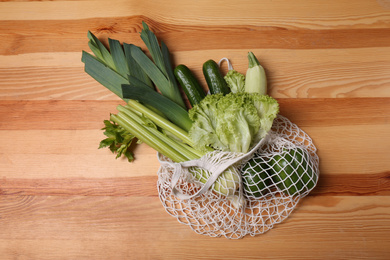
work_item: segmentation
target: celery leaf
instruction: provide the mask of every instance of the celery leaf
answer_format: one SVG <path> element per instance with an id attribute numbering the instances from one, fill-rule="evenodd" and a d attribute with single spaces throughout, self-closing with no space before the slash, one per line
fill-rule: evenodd
<path id="1" fill-rule="evenodd" d="M 107 138 L 102 140 L 99 145 L 99 149 L 107 147 L 112 153 L 116 154 L 116 158 L 123 156 L 127 158 L 129 162 L 132 162 L 134 159 L 133 153 L 132 153 L 130 148 L 134 141 L 136 143 L 134 135 L 129 132 L 117 124 L 108 120 L 104 120 L 105 127 L 101 129 L 106 131 L 103 131 Z"/>

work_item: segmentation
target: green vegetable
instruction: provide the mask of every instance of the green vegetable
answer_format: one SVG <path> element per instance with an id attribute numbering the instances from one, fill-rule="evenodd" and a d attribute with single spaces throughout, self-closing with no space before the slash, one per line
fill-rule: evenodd
<path id="1" fill-rule="evenodd" d="M 175 76 L 178 81 L 179 82 L 191 105 L 192 106 L 193 106 L 199 103 L 205 96 L 204 90 L 202 88 L 197 80 L 192 73 L 188 67 L 182 64 L 176 67 L 174 71 Z"/>
<path id="2" fill-rule="evenodd" d="M 134 50 L 133 44 L 131 44 L 123 43 L 123 46 L 126 58 L 128 69 L 129 67 L 129 73 L 127 76 L 128 78 L 133 77 L 135 77 L 146 85 L 153 89 L 154 89 L 154 86 L 151 80 L 148 76 L 134 59 L 134 58 L 131 53 L 131 49 L 133 48 Z M 136 47 L 139 48 L 140 50 L 140 47 Z"/>
<path id="3" fill-rule="evenodd" d="M 131 54 L 130 47 L 132 46 L 139 49 L 141 48 L 124 43 L 124 52 L 119 42 L 120 41 L 109 39 L 109 43 L 110 51 L 101 43 L 95 35 L 88 31 L 89 46 L 94 55 L 91 54 L 84 51 L 82 53 L 82 61 L 85 65 L 85 72 L 101 84 L 107 88 L 119 97 L 125 100 L 128 100 L 122 96 L 122 84 L 129 84 L 129 75 L 136 77 L 151 88 L 154 88 L 149 78 L 134 60 Z"/>
<path id="4" fill-rule="evenodd" d="M 224 77 L 225 80 L 232 93 L 240 93 L 245 91 L 245 76 L 242 74 L 233 69 L 230 69 Z"/>
<path id="5" fill-rule="evenodd" d="M 226 196 L 231 196 L 235 194 L 236 192 L 237 187 L 238 189 L 239 178 L 232 168 L 233 167 L 230 167 L 223 172 L 222 172 L 220 176 L 219 176 L 214 184 L 213 189 L 215 191 L 219 194 Z M 203 183 L 206 183 L 208 179 L 211 175 L 211 172 L 201 169 L 190 168 L 190 172 L 193 174 L 196 179 Z"/>
<path id="6" fill-rule="evenodd" d="M 85 64 L 85 71 L 92 77 L 104 86 L 126 101 L 129 99 L 124 98 L 122 92 L 122 85 L 130 86 L 130 78 L 135 78 L 152 89 L 154 89 L 152 82 L 157 86 L 163 96 L 168 98 L 180 106 L 185 109 L 185 105 L 183 100 L 176 80 L 173 73 L 173 68 L 170 59 L 170 54 L 166 45 L 162 42 L 160 46 L 155 35 L 148 29 L 150 28 L 143 22 L 143 29 L 141 33 L 141 37 L 151 54 L 153 61 L 148 58 L 141 48 L 132 44 L 123 43 L 123 49 L 118 40 L 109 39 L 109 50 L 99 41 L 97 37 L 88 31 L 89 46 L 94 55 L 88 53 L 83 51 L 82 56 L 82 60 Z"/>
<path id="7" fill-rule="evenodd" d="M 99 149 L 106 147 L 109 147 L 110 151 L 116 154 L 116 159 L 123 155 L 127 158 L 129 162 L 133 162 L 134 158 L 133 154 L 129 148 L 133 143 L 135 139 L 135 136 L 122 127 L 116 124 L 109 120 L 104 120 L 105 127 L 101 130 L 105 130 L 103 134 L 107 136 L 107 138 L 101 141 L 99 145 Z"/>
<path id="8" fill-rule="evenodd" d="M 132 117 L 130 117 L 125 113 L 120 112 L 116 115 L 111 115 L 110 119 L 128 131 L 134 134 L 137 138 L 151 147 L 156 150 L 161 152 L 164 155 L 176 161 L 184 161 L 188 158 L 180 152 L 175 149 L 170 147 L 167 143 L 169 137 L 164 141 L 160 139 L 161 137 L 156 134 L 155 128 L 151 127 L 145 127 L 140 121 L 143 119 L 138 117 L 139 121 L 138 121 Z"/>
<path id="9" fill-rule="evenodd" d="M 99 148 L 108 147 L 117 157 L 126 156 L 131 162 L 134 158 L 130 148 L 133 144 L 143 142 L 175 162 L 182 162 L 201 158 L 206 152 L 213 151 L 211 147 L 201 150 L 197 150 L 188 132 L 192 127 L 192 122 L 186 109 L 176 80 L 170 58 L 170 53 L 166 45 L 162 42 L 160 47 L 157 38 L 144 22 L 141 36 L 151 56 L 150 60 L 141 48 L 132 44 L 123 43 L 123 49 L 118 40 L 109 39 L 109 50 L 104 46 L 94 34 L 88 32 L 89 46 L 93 54 L 83 51 L 82 60 L 85 64 L 85 71 L 92 77 L 128 103 L 124 106 L 117 106 L 118 113 L 110 115 L 110 120 L 104 120 L 106 138 L 100 142 Z M 228 168 L 219 177 L 212 187 L 215 192 L 227 196 L 235 195 L 237 186 L 240 181 L 233 168 Z M 223 78 L 216 63 L 208 62 L 205 66 L 209 81 L 213 83 L 211 91 L 225 93 L 230 91 Z M 204 169 L 190 168 L 189 171 L 201 182 L 205 183 L 211 173 Z M 197 106 L 195 101 L 200 101 L 205 95 L 192 80 L 192 85 L 198 92 L 193 101 L 193 105 Z M 252 108 L 252 113 L 257 109 Z"/>
<path id="10" fill-rule="evenodd" d="M 205 78 L 211 94 L 217 94 L 221 93 L 225 95 L 231 92 L 227 85 L 222 74 L 221 73 L 218 64 L 213 60 L 207 60 L 203 65 L 203 73 Z"/>
<path id="11" fill-rule="evenodd" d="M 192 141 L 189 137 L 187 132 L 175 124 L 163 117 L 134 100 L 129 100 L 128 105 L 128 107 L 132 108 L 140 113 L 147 118 L 148 118 L 153 122 L 159 127 L 173 134 L 176 138 L 189 145 L 192 146 Z M 199 155 L 202 156 L 203 154 Z"/>
<path id="12" fill-rule="evenodd" d="M 189 116 L 193 123 L 191 128 L 189 134 L 196 148 L 201 151 L 208 151 L 211 149 L 241 153 L 245 153 L 265 136 L 271 128 L 274 119 L 279 111 L 279 106 L 276 100 L 270 97 L 257 94 L 241 93 L 230 93 L 226 95 L 220 94 L 209 95 L 189 111 Z"/>
<path id="13" fill-rule="evenodd" d="M 245 92 L 252 93 L 258 93 L 262 95 L 266 95 L 267 93 L 267 81 L 264 68 L 261 66 L 256 57 L 252 52 L 248 52 L 248 61 L 249 63 L 248 68 L 246 73 L 245 86 Z"/>
<path id="14" fill-rule="evenodd" d="M 188 132 L 192 125 L 192 122 L 189 117 L 187 110 L 183 108 L 176 103 L 164 96 L 149 88 L 141 82 L 134 78 L 130 78 L 131 85 L 122 85 L 123 91 L 123 96 L 129 99 L 137 100 L 146 105 L 151 106 L 162 112 L 169 120 L 178 126 Z"/>
<path id="15" fill-rule="evenodd" d="M 150 78 L 160 91 L 165 96 L 184 108 L 186 107 L 180 93 L 178 85 L 173 73 L 173 67 L 170 60 L 170 53 L 165 43 L 161 42 L 161 47 L 160 47 L 156 36 L 149 28 L 147 24 L 143 22 L 143 29 L 141 32 L 141 37 L 148 49 L 153 59 L 154 63 L 142 52 L 140 48 L 136 48 L 136 46 L 130 46 L 132 55 L 139 65 Z"/>
<path id="16" fill-rule="evenodd" d="M 165 156 L 176 162 L 182 162 L 197 159 L 205 154 L 195 149 L 190 145 L 184 143 L 178 140 L 188 141 L 188 135 L 186 138 L 186 132 L 180 129 L 172 123 L 161 117 L 156 113 L 134 100 L 130 100 L 128 105 L 124 106 L 117 106 L 119 113 L 111 115 L 110 120 L 117 124 L 116 129 L 123 129 Z M 233 196 L 238 186 L 239 180 L 238 176 L 234 174 L 233 168 L 227 168 L 217 179 L 213 187 L 214 191 L 225 196 Z M 205 183 L 211 174 L 211 173 L 203 169 L 199 171 L 194 168 L 190 168 L 190 171 L 200 182 Z M 165 134 L 163 130 L 169 131 L 175 138 Z"/>
<path id="17" fill-rule="evenodd" d="M 139 48 L 135 46 L 130 46 L 131 52 L 135 60 L 144 71 L 150 78 L 157 87 L 161 92 L 161 94 L 173 101 L 185 109 L 185 105 L 180 93 L 171 80 L 162 72 L 160 68 L 155 65 Z"/>
<path id="18" fill-rule="evenodd" d="M 268 167 L 266 163 L 262 157 L 254 157 L 246 163 L 242 169 L 243 186 L 245 191 L 248 196 L 252 196 L 256 198 L 260 198 L 269 192 L 271 192 L 269 188 L 272 183 L 270 178 L 266 171 Z"/>
<path id="19" fill-rule="evenodd" d="M 273 156 L 273 157 L 270 163 L 272 167 L 269 169 L 268 174 L 272 177 L 273 181 L 279 189 L 284 190 L 286 194 L 293 196 L 304 192 L 314 187 L 316 182 L 316 175 L 313 173 L 310 160 L 310 156 L 305 148 L 298 147 L 293 149 L 286 149 L 280 154 Z"/>
<path id="20" fill-rule="evenodd" d="M 121 85 L 128 83 L 128 79 L 119 74 L 116 70 L 112 68 L 107 65 L 108 61 L 103 61 L 96 57 L 84 51 L 82 53 L 82 60 L 85 64 L 84 68 L 86 73 L 87 73 L 98 82 L 107 88 L 111 91 L 118 96 L 123 99 L 121 88 Z"/>

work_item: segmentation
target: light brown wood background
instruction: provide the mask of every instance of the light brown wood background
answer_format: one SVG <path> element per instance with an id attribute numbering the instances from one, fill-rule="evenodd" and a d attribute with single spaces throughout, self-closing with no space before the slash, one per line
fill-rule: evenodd
<path id="1" fill-rule="evenodd" d="M 2 1 L 0 7 L 0 259 L 287 259 L 390 259 L 390 0 L 347 0 L 299 1 L 271 0 L 129 1 Z M 142 144 L 136 151 L 136 160 L 132 165 L 123 160 L 115 160 L 108 150 L 97 150 L 98 143 L 104 137 L 99 129 L 120 100 L 84 73 L 80 59 L 82 50 L 88 50 L 87 30 L 91 31 L 104 41 L 108 37 L 143 46 L 139 34 L 142 21 L 146 21 L 161 40 L 165 41 L 173 54 L 175 64 L 184 63 L 201 79 L 201 65 L 207 60 L 228 57 L 237 71 L 246 72 L 248 51 L 253 51 L 266 69 L 269 79 L 269 93 L 280 101 L 281 113 L 297 124 L 311 136 L 318 149 L 321 174 L 318 186 L 297 208 L 287 220 L 265 234 L 238 240 L 205 237 L 196 234 L 167 214 L 159 202 L 156 187 L 158 164 L 155 151 Z"/>

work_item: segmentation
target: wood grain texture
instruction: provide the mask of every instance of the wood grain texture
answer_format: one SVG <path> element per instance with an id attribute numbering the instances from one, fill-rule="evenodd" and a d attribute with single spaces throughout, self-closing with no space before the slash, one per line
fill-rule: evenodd
<path id="1" fill-rule="evenodd" d="M 345 197 L 341 196 L 327 197 L 311 197 L 306 199 L 286 222 L 276 226 L 274 230 L 256 238 L 248 237 L 238 241 L 229 241 L 196 235 L 185 226 L 179 224 L 165 213 L 157 198 L 138 197 L 46 196 L 2 196 L 2 220 L 0 224 L 3 231 L 0 235 L 0 250 L 6 250 L 15 257 L 31 256 L 43 259 L 54 259 L 60 251 L 65 259 L 81 258 L 112 259 L 173 259 L 236 259 L 244 255 L 246 259 L 269 259 L 355 258 L 360 259 L 368 258 L 385 259 L 389 256 L 385 248 L 389 242 L 389 212 L 390 202 L 388 197 L 375 196 Z M 12 233 L 12 243 L 7 234 Z M 377 240 L 377 236 L 382 236 L 382 240 Z"/>
<path id="2" fill-rule="evenodd" d="M 260 49 L 255 47 L 241 50 L 236 49 L 183 51 L 173 51 L 174 64 L 184 63 L 191 69 L 204 88 L 207 88 L 201 69 L 204 62 L 211 58 L 218 61 L 224 57 L 229 57 L 236 70 L 245 73 L 247 66 L 247 49 L 253 50 L 265 67 L 270 86 L 269 93 L 276 98 L 344 98 L 367 97 L 389 97 L 388 91 L 390 64 L 390 51 L 389 47 L 340 49 L 309 49 L 305 50 L 299 49 Z M 0 94 L 3 100 L 117 100 L 119 99 L 84 73 L 81 61 L 81 53 L 49 53 L 40 53 L 0 56 L 5 63 L 0 63 Z M 173 41 L 170 46 L 176 46 Z M 82 36 L 86 44 L 86 37 Z M 226 65 L 222 65 L 225 70 Z"/>
<path id="3" fill-rule="evenodd" d="M 14 1 L 2 0 L 0 6 L 0 162 L 0 259 L 249 259 L 390 259 L 390 166 L 389 162 L 390 138 L 390 2 L 386 0 L 281 1 L 252 0 L 238 1 L 165 1 L 155 0 L 144 2 L 136 0 L 90 1 Z M 228 57 L 236 70 L 245 73 L 247 66 L 246 52 L 253 51 L 266 69 L 270 94 L 278 100 L 282 113 L 309 134 L 318 149 L 321 175 L 317 186 L 310 195 L 300 202 L 293 214 L 284 222 L 265 234 L 234 241 L 197 235 L 165 212 L 159 200 L 156 182 L 159 165 L 154 150 L 143 144 L 135 147 L 136 161 L 131 164 L 121 159 L 116 160 L 108 150 L 98 149 L 99 141 L 104 137 L 101 130 L 103 123 L 122 101 L 88 76 L 84 71 L 80 52 L 88 49 L 87 30 L 91 31 L 107 44 L 107 37 L 145 47 L 139 36 L 142 21 L 146 21 L 159 38 L 169 46 L 175 65 L 185 63 L 206 89 L 201 67 L 206 60 Z"/>

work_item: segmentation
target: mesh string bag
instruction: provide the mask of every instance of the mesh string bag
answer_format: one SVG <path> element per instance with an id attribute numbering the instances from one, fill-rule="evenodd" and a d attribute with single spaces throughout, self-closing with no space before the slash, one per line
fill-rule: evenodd
<path id="1" fill-rule="evenodd" d="M 219 237 L 223 236 L 230 239 L 238 239 L 248 235 L 254 236 L 265 232 L 273 228 L 275 224 L 280 223 L 288 217 L 301 199 L 307 195 L 316 186 L 319 175 L 319 159 L 316 153 L 316 148 L 308 135 L 285 117 L 279 115 L 274 121 L 272 129 L 252 150 L 245 154 L 215 151 L 207 154 L 200 159 L 181 163 L 175 163 L 158 153 L 160 165 L 157 184 L 160 200 L 166 211 L 181 223 L 190 227 L 194 232 L 212 237 Z"/>

